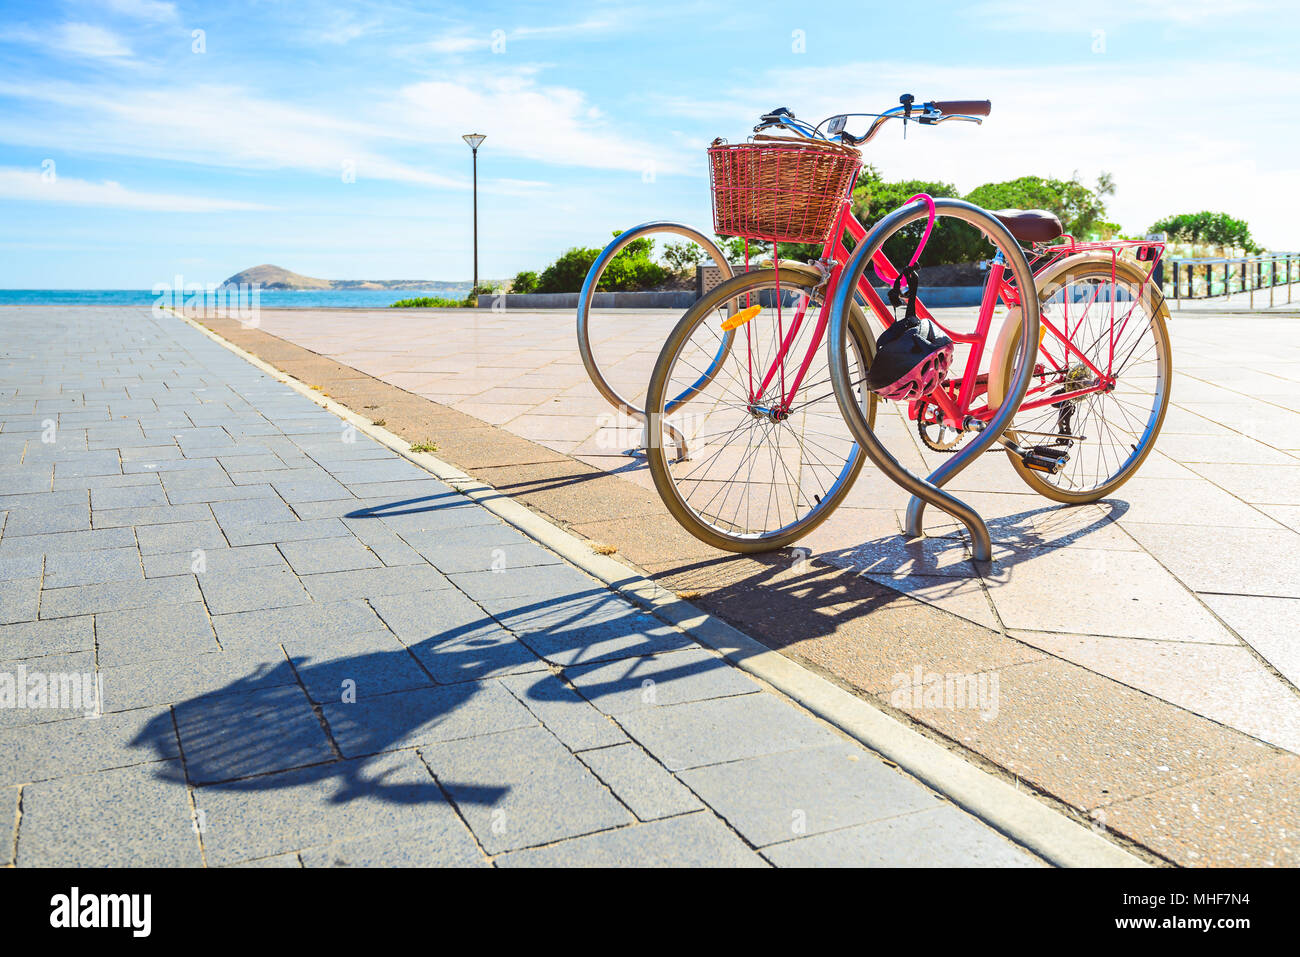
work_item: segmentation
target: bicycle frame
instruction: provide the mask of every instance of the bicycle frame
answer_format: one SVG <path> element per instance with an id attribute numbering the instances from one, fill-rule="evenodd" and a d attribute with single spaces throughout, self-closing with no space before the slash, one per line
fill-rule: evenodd
<path id="1" fill-rule="evenodd" d="M 1112 257 L 1112 292 L 1109 297 L 1110 339 L 1105 370 L 1098 368 L 1072 341 L 1095 304 L 1099 288 L 1071 328 L 1070 303 L 1065 303 L 1064 329 L 1059 328 L 1040 312 L 1040 355 L 1045 361 L 1034 366 L 1039 385 L 1032 385 L 1019 409 L 1027 411 L 1110 389 L 1114 386 L 1115 345 L 1122 337 L 1134 307 L 1140 301 L 1164 249 L 1164 243 L 1134 241 L 1078 243 L 1068 234 L 1060 244 L 1035 246 L 1034 272 L 1037 276 L 1064 257 L 1081 252 L 1106 250 Z M 945 425 L 964 431 L 972 421 L 988 423 L 998 411 L 987 403 L 977 407 L 972 404 L 987 391 L 987 378 L 979 372 L 998 301 L 1013 309 L 1021 303 L 1015 284 L 1007 280 L 1000 252 L 990 264 L 974 332 L 958 333 L 938 322 L 918 297 L 916 315 L 932 322 L 956 343 L 970 347 L 961 379 L 948 379 L 926 398 L 909 403 L 909 417 L 917 418 L 925 404 L 934 404 Z M 846 197 L 822 254 L 822 261 L 832 263 L 813 335 L 795 375 L 787 385 L 785 378 L 786 357 L 806 317 L 807 299 L 799 302 L 788 332 L 782 330 L 779 261 L 774 243 L 774 265 L 778 267 L 776 293 L 780 347 L 755 389 L 754 370 L 750 368 L 749 403 L 756 409 L 783 415 L 789 412 L 828 325 L 830 305 L 850 253 L 844 241 L 845 233 L 858 244 L 868 233 L 854 215 Z M 1152 263 L 1118 331 L 1115 327 L 1115 266 L 1121 249 L 1138 246 L 1138 259 Z M 1067 371 L 1071 359 L 1081 363 L 1093 377 L 1087 385 L 1065 392 L 1041 395 L 1056 383 L 1048 380 L 1047 362 L 1053 372 Z M 893 312 L 864 274 L 855 289 L 886 329 L 895 321 Z M 880 279 L 892 284 L 899 272 L 880 249 L 871 262 Z M 777 377 L 781 397 L 775 410 L 764 409 L 757 403 Z M 1048 334 L 1060 348 L 1060 360 L 1047 348 Z M 744 330 L 749 347 L 748 323 Z"/>

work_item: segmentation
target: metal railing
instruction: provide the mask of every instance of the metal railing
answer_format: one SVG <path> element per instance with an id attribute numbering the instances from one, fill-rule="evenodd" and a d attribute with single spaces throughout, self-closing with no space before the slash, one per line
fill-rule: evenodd
<path id="1" fill-rule="evenodd" d="M 1237 258 L 1172 258 L 1163 263 L 1163 290 L 1166 296 L 1175 300 L 1216 298 L 1249 293 L 1250 307 L 1254 307 L 1256 294 L 1267 292 L 1269 306 L 1273 306 L 1280 297 L 1279 289 L 1285 289 L 1287 304 L 1292 302 L 1292 286 L 1300 281 L 1300 253 L 1274 253 L 1260 256 Z"/>

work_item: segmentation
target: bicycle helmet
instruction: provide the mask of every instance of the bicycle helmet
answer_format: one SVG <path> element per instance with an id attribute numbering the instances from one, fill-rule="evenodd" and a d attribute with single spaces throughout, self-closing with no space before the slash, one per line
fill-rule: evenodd
<path id="1" fill-rule="evenodd" d="M 904 319 L 896 322 L 880 336 L 877 346 L 877 352 L 865 380 L 867 388 L 885 399 L 895 401 L 912 401 L 930 394 L 942 383 L 953 360 L 954 348 L 952 341 L 940 333 L 930 320 Z"/>
<path id="2" fill-rule="evenodd" d="M 902 305 L 901 283 L 906 278 L 908 286 L 906 315 L 892 324 L 879 338 L 875 357 L 865 379 L 867 388 L 883 398 L 894 401 L 911 401 L 923 398 L 939 387 L 953 362 L 954 348 L 951 339 L 941 333 L 931 320 L 918 318 L 915 313 L 918 270 L 910 265 L 895 280 L 890 293 L 891 303 L 896 306 Z"/>

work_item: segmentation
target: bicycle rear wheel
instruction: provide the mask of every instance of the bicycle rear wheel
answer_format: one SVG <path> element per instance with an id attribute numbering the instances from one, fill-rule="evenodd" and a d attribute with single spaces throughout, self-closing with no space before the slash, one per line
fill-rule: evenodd
<path id="1" fill-rule="evenodd" d="M 755 553 L 785 547 L 815 528 L 845 499 L 865 460 L 839 413 L 817 324 L 823 306 L 817 271 L 791 263 L 779 268 L 760 269 L 736 277 L 713 290 L 687 312 L 665 342 L 649 384 L 646 407 L 649 418 L 648 462 L 656 487 L 671 514 L 697 538 L 719 549 Z M 849 345 L 854 378 L 862 380 L 874 354 L 874 339 L 859 308 L 855 306 Z M 683 433 L 691 455 L 684 461 L 670 461 L 664 434 L 673 426 Z M 722 328 L 723 321 L 756 306 L 758 314 L 731 332 Z M 810 361 L 798 391 L 787 404 L 784 398 L 805 358 Z M 860 393 L 863 417 L 874 422 L 876 397 Z M 784 362 L 776 362 L 782 341 L 788 342 Z"/>
<path id="2" fill-rule="evenodd" d="M 1020 455 L 1007 450 L 1013 468 L 1030 487 L 1047 498 L 1070 505 L 1094 502 L 1114 492 L 1136 473 L 1153 448 L 1168 407 L 1172 377 L 1172 357 L 1164 299 L 1137 265 L 1105 255 L 1081 254 L 1048 268 L 1037 280 L 1041 313 L 1098 371 L 1113 368 L 1114 386 L 1071 399 L 1018 411 L 1005 435 L 1022 447 L 1035 447 L 1048 457 L 1065 456 L 1065 465 L 1055 474 L 1031 469 Z M 1085 389 L 1096 381 L 1095 373 L 1051 332 L 1044 334 L 1027 403 L 1056 393 L 1063 395 Z M 1000 370 L 1002 384 L 1009 380 L 1010 363 L 1004 360 Z M 1008 356 L 1013 356 L 1020 333 L 1014 331 Z"/>

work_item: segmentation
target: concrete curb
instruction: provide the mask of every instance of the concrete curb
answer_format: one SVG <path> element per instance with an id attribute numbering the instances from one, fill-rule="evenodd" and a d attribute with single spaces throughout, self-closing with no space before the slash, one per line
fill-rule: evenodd
<path id="1" fill-rule="evenodd" d="M 184 315 L 168 310 L 199 332 L 351 424 L 402 457 L 414 463 L 595 578 L 713 650 L 933 788 L 970 813 L 1053 864 L 1065 867 L 1147 867 L 1138 857 L 1002 779 L 980 769 L 957 754 L 889 716 L 864 699 L 855 696 L 687 602 L 614 559 L 594 553 L 587 542 L 554 525 L 525 506 L 430 454 L 411 452 L 409 442 L 316 391 Z"/>

